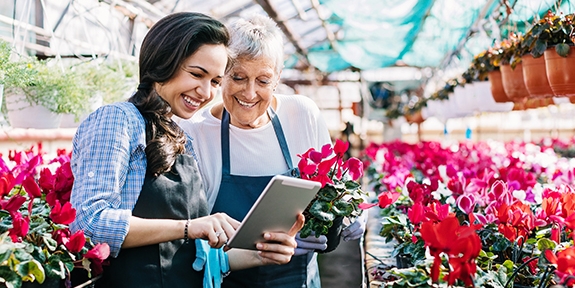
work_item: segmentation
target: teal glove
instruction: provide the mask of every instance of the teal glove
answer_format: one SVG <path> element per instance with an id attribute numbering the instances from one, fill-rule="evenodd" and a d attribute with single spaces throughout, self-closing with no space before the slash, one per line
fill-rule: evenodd
<path id="1" fill-rule="evenodd" d="M 218 249 L 211 248 L 206 240 L 197 239 L 195 240 L 196 248 L 196 258 L 192 265 L 193 269 L 197 271 L 204 270 L 203 288 L 220 288 L 223 280 L 223 275 L 227 274 L 230 270 L 229 266 L 228 255 L 223 251 L 223 247 Z"/>

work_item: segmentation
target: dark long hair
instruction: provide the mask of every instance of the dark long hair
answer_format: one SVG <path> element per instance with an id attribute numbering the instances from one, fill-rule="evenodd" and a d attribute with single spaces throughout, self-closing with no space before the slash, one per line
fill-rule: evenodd
<path id="1" fill-rule="evenodd" d="M 139 61 L 139 67 L 140 85 L 136 93 L 127 100 L 135 105 L 146 120 L 146 137 L 147 145 L 145 150 L 147 159 L 147 174 L 157 176 L 170 170 L 176 159 L 177 155 L 185 152 L 186 135 L 170 117 L 171 109 L 168 103 L 161 98 L 153 88 L 154 83 L 162 83 L 171 79 L 182 65 L 184 60 L 197 51 L 202 45 L 211 44 L 222 44 L 227 46 L 229 41 L 229 33 L 222 23 L 204 14 L 188 12 L 169 14 L 152 26 L 145 37 L 141 46 Z"/>

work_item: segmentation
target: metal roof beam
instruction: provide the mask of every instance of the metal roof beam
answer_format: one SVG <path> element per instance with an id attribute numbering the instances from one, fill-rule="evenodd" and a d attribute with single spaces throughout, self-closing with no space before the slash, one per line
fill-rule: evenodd
<path id="1" fill-rule="evenodd" d="M 482 8 L 478 16 L 470 27 L 465 37 L 463 37 L 456 47 L 456 49 L 452 52 L 447 54 L 443 59 L 440 64 L 439 69 L 442 69 L 448 66 L 451 62 L 454 56 L 458 54 L 460 50 L 464 47 L 465 44 L 469 39 L 476 31 L 478 26 L 482 20 L 486 18 L 488 10 L 493 4 L 495 0 L 487 0 L 486 4 Z"/>
<path id="2" fill-rule="evenodd" d="M 335 36 L 333 32 L 329 29 L 328 24 L 322 16 L 319 9 L 320 5 L 319 0 L 311 0 L 312 6 L 315 9 L 319 19 L 320 19 L 323 27 L 326 33 L 326 37 L 331 45 L 333 50 L 337 52 L 337 44 L 335 40 Z"/>
<path id="3" fill-rule="evenodd" d="M 263 9 L 268 15 L 271 18 L 276 22 L 278 26 L 284 33 L 289 42 L 293 45 L 298 53 L 304 57 L 300 59 L 308 66 L 311 66 L 307 59 L 307 50 L 299 42 L 299 38 L 283 20 L 279 18 L 277 11 L 274 9 L 268 0 L 255 0 Z"/>

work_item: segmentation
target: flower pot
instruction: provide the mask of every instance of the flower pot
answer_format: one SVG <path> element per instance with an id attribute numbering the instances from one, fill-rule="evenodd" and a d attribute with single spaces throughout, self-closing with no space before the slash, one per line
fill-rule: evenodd
<path id="1" fill-rule="evenodd" d="M 412 124 L 414 123 L 419 124 L 425 121 L 425 120 L 422 115 L 421 110 L 419 110 L 411 114 L 408 113 L 404 115 L 408 123 Z"/>
<path id="2" fill-rule="evenodd" d="M 524 99 L 528 97 L 529 93 L 525 86 L 523 75 L 523 71 L 522 64 L 520 63 L 516 65 L 515 69 L 512 69 L 510 65 L 503 65 L 500 67 L 501 71 L 501 75 L 504 89 L 508 99 L 514 102 L 518 102 L 518 100 Z"/>
<path id="3" fill-rule="evenodd" d="M 568 57 L 563 57 L 557 54 L 554 48 L 548 49 L 544 52 L 544 56 L 546 63 L 546 72 L 550 86 L 556 96 L 564 96 L 566 97 L 575 96 L 575 69 L 572 68 L 575 67 L 575 47 L 571 45 Z"/>
<path id="4" fill-rule="evenodd" d="M 411 259 L 411 255 L 407 254 L 400 254 L 396 256 L 396 267 L 400 269 L 406 268 L 413 267 L 413 264 Z"/>
<path id="5" fill-rule="evenodd" d="M 503 87 L 501 72 L 500 70 L 495 70 L 488 73 L 488 77 L 489 81 L 491 84 L 491 90 L 492 96 L 495 101 L 495 102 L 500 103 L 510 102 Z"/>
<path id="6" fill-rule="evenodd" d="M 11 91 L 5 95 L 5 100 L 8 113 L 8 120 L 13 128 L 25 128 L 48 129 L 54 129 L 60 126 L 62 115 L 52 112 L 46 107 L 34 104 L 30 104 L 26 99 L 23 92 Z"/>
<path id="7" fill-rule="evenodd" d="M 89 100 L 90 106 L 89 108 L 90 110 L 83 114 L 77 117 L 73 114 L 63 114 L 61 122 L 59 128 L 77 128 L 81 122 L 87 118 L 89 114 L 97 109 L 103 105 L 103 93 L 97 93 L 94 97 Z"/>
<path id="8" fill-rule="evenodd" d="M 337 216 L 333 221 L 333 222 L 332 226 L 328 229 L 328 233 L 329 234 L 325 235 L 327 239 L 327 248 L 324 250 L 316 250 L 316 252 L 321 253 L 325 253 L 330 252 L 336 249 L 340 242 L 342 228 L 343 218 L 342 216 Z"/>
<path id="9" fill-rule="evenodd" d="M 549 84 L 545 64 L 545 58 L 543 57 L 534 58 L 529 54 L 525 54 L 522 58 L 523 73 L 524 83 L 527 90 L 530 98 L 534 98 L 553 97 L 554 93 Z"/>
<path id="10" fill-rule="evenodd" d="M 65 287 L 64 282 L 64 280 L 56 278 L 46 278 L 44 282 L 41 284 L 37 282 L 22 282 L 22 288 L 58 288 Z"/>
<path id="11" fill-rule="evenodd" d="M 477 103 L 475 100 L 475 94 L 474 83 L 468 83 L 463 86 L 460 85 L 454 88 L 454 100 L 456 104 L 457 109 L 461 114 L 465 116 L 472 115 L 477 109 Z"/>

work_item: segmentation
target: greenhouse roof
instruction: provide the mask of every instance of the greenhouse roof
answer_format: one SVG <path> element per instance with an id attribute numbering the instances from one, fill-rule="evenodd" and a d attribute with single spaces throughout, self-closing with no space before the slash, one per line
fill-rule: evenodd
<path id="1" fill-rule="evenodd" d="M 523 31 L 549 10 L 571 13 L 575 11 L 575 0 L 362 0 L 136 0 L 120 0 L 18 1 L 0 0 L 0 24 L 4 25 L 0 37 L 15 39 L 19 28 L 31 30 L 16 22 L 33 23 L 33 3 L 47 3 L 45 10 L 56 15 L 46 15 L 42 29 L 34 28 L 36 35 L 42 34 L 47 38 L 61 38 L 71 43 L 79 39 L 83 42 L 82 52 L 63 52 L 66 45 L 50 43 L 50 50 L 59 49 L 58 53 L 83 54 L 92 53 L 99 37 L 107 37 L 110 48 L 120 54 L 135 56 L 142 38 L 149 26 L 162 17 L 172 12 L 183 11 L 194 11 L 206 13 L 226 22 L 236 17 L 254 13 L 267 14 L 276 21 L 285 34 L 286 67 L 305 70 L 311 67 L 326 73 L 345 70 L 372 70 L 395 66 L 428 67 L 439 69 L 452 65 L 467 66 L 473 57 L 506 35 L 508 31 Z M 122 12 L 126 19 L 112 25 L 107 14 Z M 99 32 L 90 28 L 80 28 L 88 22 L 94 23 L 109 31 Z M 34 50 L 40 42 L 36 41 L 27 47 Z M 72 33 L 63 31 L 73 26 L 78 30 Z M 119 36 L 113 30 L 126 30 Z M 22 36 L 23 41 L 30 41 L 30 36 Z M 127 40 L 113 40 L 119 38 L 124 39 L 124 35 L 128 35 Z M 70 36 L 79 38 L 70 40 Z M 10 17 L 17 21 L 10 22 Z"/>
<path id="2" fill-rule="evenodd" d="M 286 34 L 286 52 L 291 56 L 286 63 L 287 67 L 308 64 L 324 72 L 330 72 L 354 68 L 365 70 L 394 66 L 407 66 L 440 68 L 455 60 L 468 64 L 473 56 L 489 47 L 508 31 L 522 31 L 549 10 L 571 13 L 575 10 L 575 1 L 531 0 L 508 0 L 504 1 L 486 0 L 327 0 L 222 0 L 216 1 L 194 0 L 181 1 L 177 0 L 159 0 L 153 4 L 164 11 L 191 10 L 205 12 L 223 20 L 253 12 L 266 13 L 276 20 Z"/>

